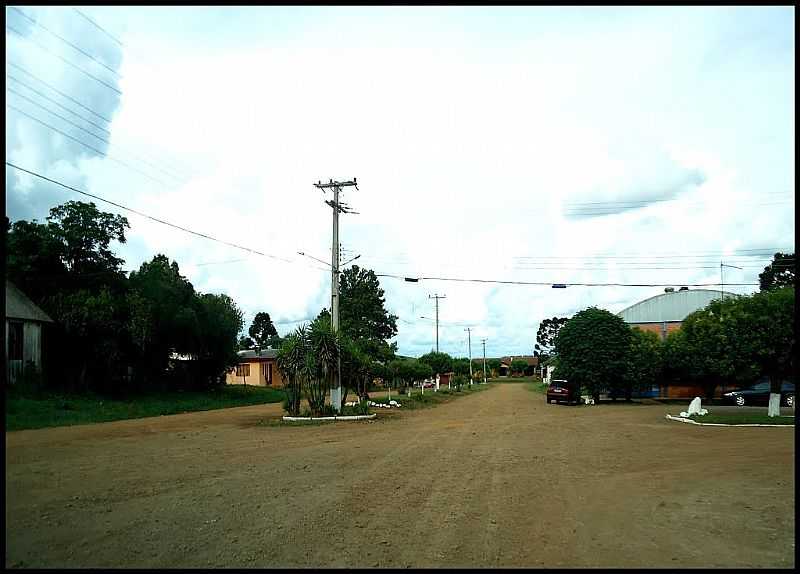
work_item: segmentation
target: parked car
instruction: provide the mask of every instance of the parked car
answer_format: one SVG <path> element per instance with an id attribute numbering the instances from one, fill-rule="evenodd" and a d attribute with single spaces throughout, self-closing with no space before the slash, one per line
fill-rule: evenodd
<path id="1" fill-rule="evenodd" d="M 547 402 L 548 404 L 554 401 L 557 403 L 562 402 L 580 404 L 580 397 L 578 385 L 570 383 L 565 380 L 553 380 L 548 387 L 546 395 Z"/>
<path id="2" fill-rule="evenodd" d="M 769 401 L 770 389 L 770 383 L 768 379 L 763 378 L 751 386 L 723 394 L 723 402 L 729 404 L 734 404 L 738 406 L 755 405 L 767 405 Z M 794 403 L 795 387 L 794 383 L 787 381 L 783 381 L 781 385 L 781 405 L 793 407 Z"/>

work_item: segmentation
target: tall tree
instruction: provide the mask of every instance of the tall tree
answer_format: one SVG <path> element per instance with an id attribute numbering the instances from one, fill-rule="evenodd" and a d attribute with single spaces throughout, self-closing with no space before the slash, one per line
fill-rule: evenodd
<path id="1" fill-rule="evenodd" d="M 586 389 L 597 402 L 601 393 L 608 390 L 611 384 L 624 373 L 630 347 L 631 329 L 620 317 L 602 309 L 591 307 L 578 313 L 566 322 L 560 330 L 555 342 L 555 348 L 559 361 L 558 370 L 559 376 Z"/>
<path id="2" fill-rule="evenodd" d="M 540 324 L 537 333 L 534 355 L 538 356 L 546 357 L 553 353 L 556 338 L 560 330 L 568 320 L 567 318 L 551 317 L 553 318 L 543 320 Z"/>
<path id="3" fill-rule="evenodd" d="M 373 360 L 388 362 L 396 351 L 396 343 L 389 343 L 390 339 L 397 335 L 397 317 L 389 313 L 385 306 L 385 294 L 374 272 L 354 265 L 343 272 L 340 276 L 340 328 Z"/>
<path id="4" fill-rule="evenodd" d="M 794 253 L 784 254 L 779 252 L 774 255 L 773 260 L 764 270 L 759 276 L 760 291 L 767 291 L 787 286 L 796 287 L 796 263 Z"/>
<path id="5" fill-rule="evenodd" d="M 634 392 L 651 388 L 657 381 L 661 375 L 663 368 L 663 353 L 662 344 L 659 338 L 655 333 L 637 328 L 633 328 L 631 334 L 631 344 L 627 361 L 627 367 L 621 380 L 623 384 L 623 394 L 628 401 Z"/>
<path id="6" fill-rule="evenodd" d="M 452 370 L 453 360 L 449 354 L 441 352 L 430 352 L 420 357 L 419 361 L 430 366 L 434 374 L 441 374 L 450 372 Z"/>
<path id="7" fill-rule="evenodd" d="M 270 317 L 269 313 L 265 312 L 257 312 L 249 329 L 248 333 L 257 345 L 264 347 L 270 346 L 279 347 L 280 343 L 277 331 Z"/>

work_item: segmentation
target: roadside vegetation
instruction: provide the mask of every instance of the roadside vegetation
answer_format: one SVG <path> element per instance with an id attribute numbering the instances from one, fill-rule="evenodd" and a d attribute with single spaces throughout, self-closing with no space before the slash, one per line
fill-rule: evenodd
<path id="1" fill-rule="evenodd" d="M 457 398 L 484 391 L 492 387 L 492 384 L 475 384 L 462 386 L 460 390 L 454 388 L 448 389 L 441 389 L 437 392 L 432 389 L 427 389 L 423 394 L 418 388 L 414 388 L 410 396 L 404 394 L 392 395 L 392 400 L 398 402 L 401 406 L 399 410 L 411 410 L 429 407 L 444 403 L 449 402 Z M 373 402 L 385 404 L 389 402 L 388 396 L 372 400 Z"/>
<path id="2" fill-rule="evenodd" d="M 207 391 L 168 391 L 118 399 L 110 398 L 94 394 L 68 394 L 52 392 L 24 393 L 10 391 L 6 397 L 6 431 L 96 423 L 226 408 L 280 402 L 284 396 L 281 391 L 271 388 L 237 385 L 230 385 Z"/>

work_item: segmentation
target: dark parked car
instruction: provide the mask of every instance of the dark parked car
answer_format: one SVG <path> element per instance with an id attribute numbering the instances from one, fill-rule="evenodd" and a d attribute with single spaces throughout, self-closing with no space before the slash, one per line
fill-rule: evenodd
<path id="1" fill-rule="evenodd" d="M 548 387 L 546 395 L 547 403 L 556 402 L 562 402 L 580 404 L 579 386 L 571 383 L 565 380 L 553 380 Z"/>
<path id="2" fill-rule="evenodd" d="M 770 385 L 769 381 L 765 379 L 761 379 L 756 383 L 748 387 L 723 394 L 723 402 L 739 406 L 752 405 L 767 405 L 769 401 L 770 389 Z M 795 387 L 793 382 L 783 381 L 781 387 L 781 405 L 793 407 L 794 403 Z"/>

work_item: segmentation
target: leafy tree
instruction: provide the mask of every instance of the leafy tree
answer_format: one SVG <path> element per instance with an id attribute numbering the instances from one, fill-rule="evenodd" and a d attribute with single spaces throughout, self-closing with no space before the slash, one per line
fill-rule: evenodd
<path id="1" fill-rule="evenodd" d="M 655 333 L 637 328 L 633 328 L 631 334 L 631 342 L 626 369 L 622 378 L 623 386 L 622 393 L 628 401 L 634 392 L 649 389 L 657 382 L 661 375 L 663 367 L 663 353 L 662 344 L 659 338 Z"/>
<path id="2" fill-rule="evenodd" d="M 529 367 L 527 362 L 523 360 L 512 360 L 510 367 L 512 374 L 520 375 L 525 374 Z"/>
<path id="3" fill-rule="evenodd" d="M 371 359 L 386 363 L 392 359 L 396 349 L 396 344 L 387 342 L 397 334 L 396 316 L 389 313 L 385 306 L 384 290 L 380 286 L 378 279 L 373 271 L 354 265 L 340 274 L 340 326 L 343 332 L 353 339 L 358 345 Z"/>
<path id="4" fill-rule="evenodd" d="M 553 317 L 549 319 L 544 319 L 540 324 L 537 332 L 535 350 L 534 352 L 535 356 L 542 356 L 547 357 L 553 352 L 556 338 L 561 328 L 565 325 L 568 319 L 566 318 Z"/>
<path id="5" fill-rule="evenodd" d="M 492 377 L 496 377 L 498 374 L 502 363 L 500 359 L 495 358 L 491 358 L 486 360 L 486 367 Z"/>
<path id="6" fill-rule="evenodd" d="M 774 401 L 779 401 L 781 380 L 796 377 L 796 350 L 794 313 L 795 307 L 795 288 L 791 287 L 775 288 L 748 296 L 716 301 L 709 306 L 719 324 L 724 337 L 728 358 L 734 372 L 751 380 L 753 376 L 767 376 L 771 383 L 771 394 L 775 395 Z M 780 410 L 773 404 L 773 408 L 769 409 L 768 416 L 777 416 Z"/>
<path id="7" fill-rule="evenodd" d="M 622 318 L 607 311 L 595 307 L 591 307 L 576 314 L 561 328 L 555 342 L 555 350 L 559 358 L 559 376 L 586 389 L 597 402 L 601 393 L 608 389 L 612 383 L 624 373 L 629 352 L 631 336 L 631 330 Z"/>
<path id="8" fill-rule="evenodd" d="M 255 316 L 248 332 L 249 335 L 256 344 L 262 347 L 274 346 L 278 347 L 280 343 L 277 331 L 270 317 L 269 313 L 265 312 L 258 312 Z"/>
<path id="9" fill-rule="evenodd" d="M 452 368 L 453 372 L 457 375 L 463 375 L 468 376 L 470 373 L 470 363 L 468 358 L 456 358 L 452 360 Z"/>
<path id="10" fill-rule="evenodd" d="M 224 294 L 202 294 L 196 300 L 199 329 L 195 351 L 196 362 L 190 363 L 192 367 L 189 384 L 195 387 L 212 387 L 219 384 L 224 384 L 225 373 L 239 361 L 236 352 L 237 335 L 243 327 L 242 313 L 232 298 Z"/>
<path id="11" fill-rule="evenodd" d="M 249 349 L 255 346 L 255 343 L 251 337 L 242 335 L 239 338 L 237 343 L 239 350 L 244 350 Z"/>
<path id="12" fill-rule="evenodd" d="M 773 260 L 764 270 L 759 276 L 760 291 L 767 291 L 787 286 L 796 287 L 796 265 L 794 253 L 785 254 L 779 252 L 774 255 Z"/>
<path id="13" fill-rule="evenodd" d="M 451 372 L 453 364 L 453 359 L 449 354 L 441 352 L 430 352 L 420 357 L 418 361 L 431 367 L 432 372 L 435 374 L 441 374 Z"/>

